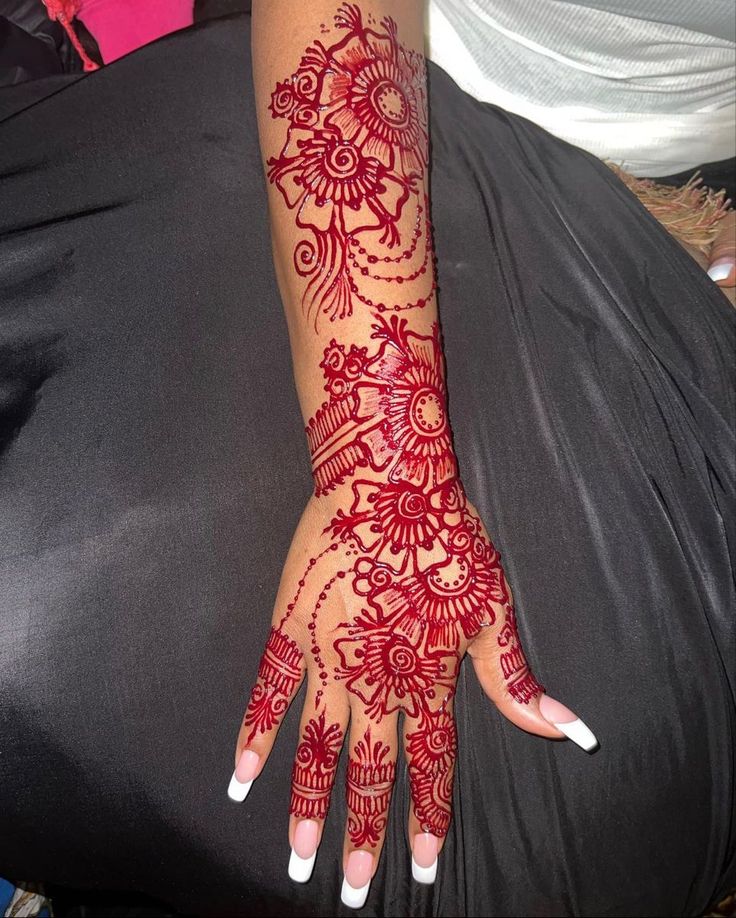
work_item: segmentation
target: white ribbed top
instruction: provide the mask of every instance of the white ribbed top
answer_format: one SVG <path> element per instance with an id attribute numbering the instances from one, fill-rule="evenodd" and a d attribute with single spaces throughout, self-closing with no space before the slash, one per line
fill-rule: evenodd
<path id="1" fill-rule="evenodd" d="M 736 155 L 736 6 L 732 0 L 529 0 L 429 0 L 428 55 L 472 95 L 529 118 L 556 135 L 599 156 L 611 158 L 638 176 L 671 174 Z"/>

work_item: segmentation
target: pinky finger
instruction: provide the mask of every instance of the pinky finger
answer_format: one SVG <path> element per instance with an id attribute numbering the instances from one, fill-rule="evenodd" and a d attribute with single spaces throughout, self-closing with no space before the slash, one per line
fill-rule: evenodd
<path id="1" fill-rule="evenodd" d="M 241 802 L 245 800 L 255 779 L 261 772 L 269 755 L 285 713 L 303 681 L 305 670 L 303 655 L 294 641 L 282 630 L 272 627 L 259 665 L 257 681 L 251 693 L 236 745 L 235 768 L 228 789 L 228 795 L 234 802 Z"/>

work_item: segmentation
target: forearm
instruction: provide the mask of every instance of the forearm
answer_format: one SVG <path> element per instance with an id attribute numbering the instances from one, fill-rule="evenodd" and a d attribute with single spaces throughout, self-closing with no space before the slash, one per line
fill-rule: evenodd
<path id="1" fill-rule="evenodd" d="M 433 255 L 429 216 L 426 81 L 423 54 L 423 4 L 417 0 L 398 4 L 375 0 L 341 5 L 335 0 L 296 5 L 288 0 L 253 3 L 253 60 L 260 138 L 267 177 L 275 266 L 288 320 L 297 386 L 314 458 L 317 492 L 331 488 L 358 467 L 382 472 L 399 464 L 398 477 L 424 486 L 447 479 L 455 470 L 446 422 L 442 357 L 437 327 Z M 388 421 L 407 422 L 421 441 L 420 456 L 401 458 L 387 428 Z M 399 430 L 393 434 L 409 436 L 413 431 Z"/>

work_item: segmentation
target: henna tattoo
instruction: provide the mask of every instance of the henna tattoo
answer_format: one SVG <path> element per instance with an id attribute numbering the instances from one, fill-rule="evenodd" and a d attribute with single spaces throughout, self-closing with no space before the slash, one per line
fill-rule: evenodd
<path id="1" fill-rule="evenodd" d="M 327 726 L 325 712 L 323 709 L 316 719 L 310 719 L 304 729 L 302 739 L 297 749 L 292 778 L 292 787 L 290 813 L 298 817 L 322 819 L 326 818 L 333 783 L 343 739 L 343 732 L 339 724 L 333 723 Z"/>
<path id="2" fill-rule="evenodd" d="M 506 601 L 504 623 L 499 633 L 497 641 L 502 650 L 499 659 L 503 676 L 510 694 L 517 702 L 527 704 L 545 691 L 543 686 L 538 682 L 530 669 L 522 648 L 517 628 L 515 612 L 511 603 Z"/>
<path id="3" fill-rule="evenodd" d="M 356 745 L 348 764 L 347 782 L 348 830 L 352 844 L 357 848 L 367 846 L 376 847 L 387 822 L 387 816 L 395 775 L 395 765 L 389 746 L 377 740 L 372 742 L 370 728 Z"/>
<path id="4" fill-rule="evenodd" d="M 430 337 L 408 331 L 407 321 L 393 316 L 389 322 L 379 319 L 373 327 L 372 338 L 381 342 L 370 357 L 366 348 L 351 347 L 348 352 L 333 340 L 325 352 L 322 364 L 330 397 L 309 422 L 306 432 L 312 458 L 316 496 L 330 491 L 361 467 L 380 473 L 390 466 L 389 481 L 407 481 L 422 489 L 451 480 L 457 472 L 446 408 L 446 396 L 439 329 L 435 323 Z"/>
<path id="5" fill-rule="evenodd" d="M 302 302 L 307 315 L 327 314 L 332 321 L 352 314 L 354 299 L 379 312 L 425 306 L 435 291 L 435 274 L 423 181 L 428 162 L 427 114 L 424 59 L 421 53 L 407 49 L 397 39 L 395 22 L 388 16 L 381 21 L 378 31 L 365 23 L 357 4 L 344 3 L 335 17 L 335 28 L 343 34 L 331 45 L 316 41 L 305 52 L 295 73 L 275 86 L 269 107 L 272 118 L 287 121 L 286 140 L 278 156 L 268 158 L 268 180 L 277 186 L 288 208 L 295 213 L 296 226 L 308 234 L 295 245 L 294 270 L 307 281 Z M 415 301 L 389 303 L 368 298 L 356 280 L 368 278 L 379 287 L 413 282 L 427 276 L 426 292 Z M 407 210 L 415 216 L 410 245 L 398 256 L 389 254 L 401 240 Z M 364 240 L 367 236 L 382 255 L 367 251 Z M 378 273 L 374 266 L 380 262 L 385 273 Z"/>
<path id="6" fill-rule="evenodd" d="M 452 784 L 457 747 L 456 728 L 452 716 L 442 708 L 433 713 L 424 713 L 415 731 L 406 733 L 406 746 L 409 774 L 415 813 L 423 832 L 429 832 L 438 837 L 444 836 L 448 831 L 451 815 Z"/>
<path id="7" fill-rule="evenodd" d="M 520 645 L 511 597 L 498 553 L 465 497 L 452 444 L 440 333 L 436 322 L 427 335 L 411 328 L 408 319 L 383 313 L 421 309 L 434 296 L 435 276 L 426 181 L 428 162 L 427 113 L 423 56 L 399 43 L 394 20 L 364 17 L 355 3 L 343 3 L 333 21 L 338 33 L 308 46 L 294 74 L 275 85 L 268 110 L 284 124 L 283 146 L 267 162 L 267 178 L 277 188 L 300 234 L 293 251 L 294 270 L 303 281 L 302 308 L 315 325 L 323 315 L 334 321 L 365 307 L 372 318 L 369 341 L 330 341 L 320 362 L 327 397 L 306 425 L 317 499 L 345 485 L 346 500 L 340 500 L 277 628 L 272 631 L 245 719 L 254 734 L 272 729 L 282 715 L 305 667 L 301 652 L 283 630 L 295 612 L 307 631 L 311 674 L 318 681 L 314 716 L 306 722 L 293 769 L 291 813 L 300 818 L 325 818 L 343 737 L 339 723 L 328 723 L 323 698 L 331 681 L 341 681 L 373 723 L 401 709 L 413 721 L 405 742 L 415 812 L 423 830 L 442 837 L 448 831 L 457 740 L 453 718 L 447 710 L 466 643 L 499 617 L 498 662 L 510 696 L 523 705 L 543 691 L 531 673 Z M 396 767 L 389 746 L 372 738 L 370 726 L 352 751 L 348 765 L 348 830 L 354 847 L 377 847 L 385 827 Z"/>
<path id="8" fill-rule="evenodd" d="M 252 728 L 247 738 L 249 744 L 257 733 L 269 732 L 282 717 L 302 677 L 303 655 L 293 640 L 279 629 L 272 627 L 259 665 L 257 682 L 252 691 L 244 719 L 245 726 Z"/>

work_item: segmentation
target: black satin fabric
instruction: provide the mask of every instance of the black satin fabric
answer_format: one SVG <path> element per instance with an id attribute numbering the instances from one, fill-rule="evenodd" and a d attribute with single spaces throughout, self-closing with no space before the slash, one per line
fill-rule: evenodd
<path id="1" fill-rule="evenodd" d="M 226 798 L 236 732 L 268 627 L 283 558 L 312 483 L 272 263 L 250 75 L 249 18 L 236 16 L 170 36 L 92 75 L 36 89 L 0 123 L 0 657 L 2 753 L 0 757 L 0 875 L 150 893 L 188 915 L 340 915 L 344 760 L 313 879 L 302 888 L 288 881 L 287 807 L 300 704 L 290 710 L 267 770 L 241 807 Z M 460 744 L 454 819 L 433 888 L 412 883 L 405 825 L 409 798 L 405 767 L 399 769 L 386 847 L 363 914 L 387 916 L 694 916 L 736 880 L 734 821 L 734 354 L 736 316 L 725 298 L 604 165 L 519 117 L 473 100 L 430 67 L 433 209 L 452 419 L 464 480 L 504 557 L 528 653 L 550 693 L 581 713 L 602 741 L 597 755 L 527 735 L 504 721 L 484 698 L 468 665 L 462 669 L 457 706 Z"/>

